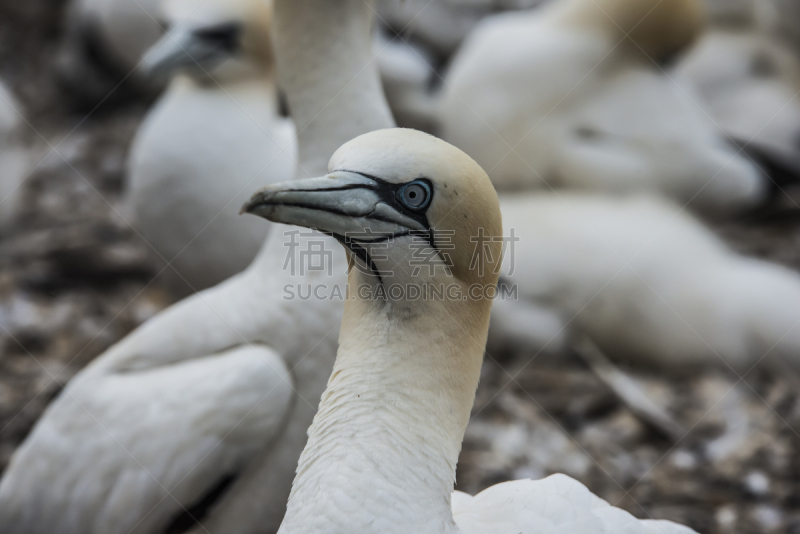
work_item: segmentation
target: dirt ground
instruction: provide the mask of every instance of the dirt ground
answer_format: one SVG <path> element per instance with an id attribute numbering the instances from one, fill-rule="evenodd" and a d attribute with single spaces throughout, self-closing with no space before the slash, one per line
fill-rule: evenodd
<path id="1" fill-rule="evenodd" d="M 642 518 L 666 518 L 682 522 L 705 534 L 800 533 L 800 381 L 792 374 L 769 367 L 766 360 L 743 377 L 722 369 L 695 369 L 676 375 L 626 368 L 674 417 L 682 428 L 680 439 L 664 437 L 643 423 L 577 358 L 543 362 L 534 354 L 488 356 L 458 470 L 458 489 L 473 493 L 490 484 L 521 477 L 537 478 L 561 471 L 579 479 L 598 495 Z M 123 187 L 126 150 L 149 104 L 145 98 L 122 105 L 112 102 L 90 111 L 73 109 L 57 82 L 53 69 L 64 0 L 0 0 L 0 74 L 20 96 L 31 124 L 29 135 L 40 163 L 24 184 L 19 224 L 0 238 L 0 470 L 49 402 L 78 370 L 140 323 L 170 303 L 170 297 L 155 283 L 146 252 L 117 213 Z M 800 269 L 800 212 L 788 208 L 736 223 L 714 223 L 714 227 L 735 249 Z"/>

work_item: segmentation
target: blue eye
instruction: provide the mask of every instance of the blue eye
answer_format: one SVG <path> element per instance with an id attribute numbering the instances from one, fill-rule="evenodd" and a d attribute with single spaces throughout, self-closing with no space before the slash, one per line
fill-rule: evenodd
<path id="1" fill-rule="evenodd" d="M 421 181 L 414 181 L 402 187 L 398 193 L 399 201 L 407 208 L 414 211 L 420 211 L 424 209 L 429 205 L 431 198 L 431 189 L 428 183 Z"/>

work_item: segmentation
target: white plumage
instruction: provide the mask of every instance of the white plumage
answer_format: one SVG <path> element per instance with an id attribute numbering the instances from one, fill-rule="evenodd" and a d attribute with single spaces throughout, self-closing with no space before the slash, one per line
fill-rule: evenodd
<path id="1" fill-rule="evenodd" d="M 243 270 L 252 261 L 264 240 L 268 227 L 238 215 L 238 209 L 254 187 L 291 178 L 295 170 L 296 152 L 295 130 L 290 120 L 280 116 L 269 31 L 270 17 L 267 3 L 243 0 L 230 3 L 223 9 L 211 0 L 201 3 L 193 1 L 169 3 L 172 31 L 144 57 L 149 69 L 175 73 L 168 89 L 149 114 L 134 141 L 129 160 L 128 187 L 125 200 L 134 227 L 154 253 L 160 266 L 170 263 L 164 270 L 169 287 L 179 296 L 210 287 Z M 232 49 L 226 50 L 226 36 L 207 38 L 205 32 L 228 24 Z"/>
<path id="2" fill-rule="evenodd" d="M 766 177 L 731 145 L 690 96 L 659 70 L 654 61 L 687 45 L 698 28 L 698 8 L 693 1 L 671 0 L 647 2 L 564 0 L 530 13 L 511 13 L 485 19 L 465 41 L 445 77 L 440 114 L 443 138 L 463 149 L 484 167 L 499 190 L 538 187 L 570 187 L 612 191 L 643 190 L 659 192 L 703 208 L 727 211 L 755 205 L 765 197 Z"/>
<path id="3" fill-rule="evenodd" d="M 743 27 L 712 27 L 681 60 L 675 70 L 675 78 L 696 94 L 699 102 L 706 106 L 710 115 L 726 133 L 743 145 L 756 147 L 788 160 L 800 158 L 798 143 L 800 136 L 800 104 L 796 96 L 800 88 L 800 62 L 795 51 L 779 39 L 771 28 L 759 28 L 749 24 Z"/>
<path id="4" fill-rule="evenodd" d="M 474 496 L 454 491 L 452 498 L 453 515 L 456 523 L 463 534 L 525 534 L 532 533 L 553 534 L 557 533 L 588 534 L 611 532 L 618 534 L 693 534 L 693 530 L 669 521 L 647 520 L 641 521 L 592 494 L 584 485 L 564 475 L 557 474 L 538 481 L 518 480 L 495 485 Z"/>
<path id="5" fill-rule="evenodd" d="M 666 201 L 640 195 L 618 198 L 575 193 L 517 195 L 500 199 L 507 236 L 512 228 L 519 239 L 513 255 L 506 253 L 504 272 L 513 271 L 505 283 L 518 285 L 519 301 L 500 301 L 495 304 L 492 342 L 518 343 L 536 350 L 548 343 L 550 348 L 559 349 L 573 327 L 583 331 L 610 354 L 668 367 L 702 363 L 742 368 L 754 363 L 769 351 L 795 364 L 800 346 L 800 275 L 791 269 L 734 253 L 696 219 Z"/>

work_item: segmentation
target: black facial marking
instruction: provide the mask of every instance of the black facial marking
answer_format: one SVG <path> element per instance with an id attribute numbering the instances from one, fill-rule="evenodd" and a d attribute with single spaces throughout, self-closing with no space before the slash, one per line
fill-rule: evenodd
<path id="1" fill-rule="evenodd" d="M 216 48 L 232 54 L 239 50 L 240 44 L 240 40 L 243 29 L 242 24 L 235 22 L 230 22 L 213 26 L 196 29 L 193 33 L 198 39 Z"/>
<path id="2" fill-rule="evenodd" d="M 382 202 L 408 217 L 420 223 L 426 229 L 422 231 L 412 231 L 384 236 L 368 241 L 360 238 L 360 241 L 366 243 L 375 243 L 406 236 L 423 236 L 428 244 L 441 255 L 439 250 L 435 243 L 434 234 L 426 214 L 427 207 L 431 204 L 435 193 L 432 182 L 427 178 L 422 177 L 407 183 L 399 184 L 394 184 L 375 176 L 363 172 L 338 169 L 344 172 L 349 172 L 363 176 L 375 182 L 375 186 L 366 186 L 359 184 L 343 187 L 341 190 L 365 187 L 369 187 L 378 194 Z M 423 204 L 425 208 L 419 209 L 413 209 L 405 204 L 401 199 L 400 193 L 412 184 L 422 184 L 429 196 Z M 352 244 L 339 239 L 343 244 L 365 261 L 381 280 L 380 273 L 369 255 L 368 251 L 360 246 L 361 251 L 354 250 Z M 373 214 L 369 217 L 378 220 L 385 220 Z M 352 242 L 351 238 L 346 240 Z"/>

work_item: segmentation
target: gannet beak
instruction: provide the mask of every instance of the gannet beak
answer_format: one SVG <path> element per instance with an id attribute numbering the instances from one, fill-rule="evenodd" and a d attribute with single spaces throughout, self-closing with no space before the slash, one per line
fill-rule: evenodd
<path id="1" fill-rule="evenodd" d="M 214 26 L 195 28 L 178 28 L 171 30 L 166 34 L 144 54 L 140 68 L 149 77 L 161 77 L 166 76 L 177 70 L 188 69 L 208 70 L 226 58 L 235 54 L 240 46 L 241 25 L 236 23 L 228 23 Z"/>
<path id="2" fill-rule="evenodd" d="M 378 240 L 387 236 L 405 235 L 413 231 L 425 231 L 426 227 L 421 222 L 402 213 L 395 208 L 394 190 L 386 184 L 357 173 L 338 171 L 323 177 L 287 182 L 268 186 L 255 193 L 242 209 L 242 213 L 251 213 L 275 222 L 312 228 L 335 236 L 348 237 L 369 235 Z"/>

